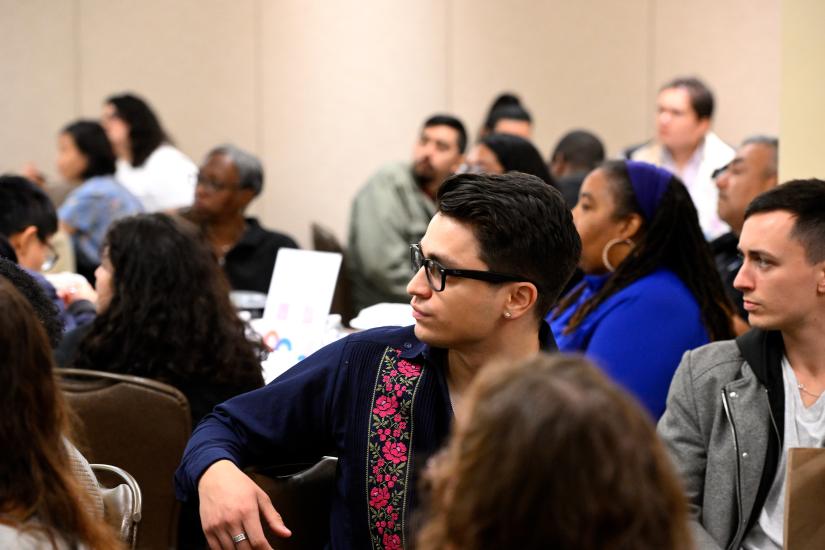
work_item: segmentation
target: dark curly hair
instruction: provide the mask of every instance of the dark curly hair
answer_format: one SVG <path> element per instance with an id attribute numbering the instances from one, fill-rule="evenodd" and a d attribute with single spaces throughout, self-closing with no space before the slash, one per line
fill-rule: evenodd
<path id="1" fill-rule="evenodd" d="M 734 308 L 727 296 L 715 266 L 709 246 L 702 233 L 696 209 L 687 190 L 680 180 L 673 176 L 652 220 L 643 222 L 640 240 L 600 290 L 582 304 L 572 316 L 564 332 L 572 332 L 593 311 L 610 296 L 657 269 L 663 267 L 672 270 L 688 288 L 699 304 L 703 323 L 712 341 L 734 338 L 731 316 Z M 614 217 L 621 219 L 633 213 L 641 214 L 624 161 L 608 161 L 600 166 L 609 183 L 616 205 Z M 581 286 L 561 300 L 553 315 L 555 319 L 576 301 L 583 290 Z"/>
<path id="2" fill-rule="evenodd" d="M 63 331 L 63 324 L 57 307 L 51 300 L 33 277 L 27 273 L 14 262 L 0 256 L 0 276 L 9 281 L 28 301 L 44 329 L 53 348 L 57 346 L 62 339 Z"/>
<path id="3" fill-rule="evenodd" d="M 266 348 L 260 340 L 250 341 L 247 337 L 247 325 L 240 320 L 229 299 L 229 287 L 210 247 L 202 238 L 195 227 L 184 220 L 157 213 L 124 218 L 111 225 L 103 245 L 104 264 L 107 258 L 111 263 L 111 299 L 93 323 L 89 333 L 80 344 L 72 367 L 98 369 L 152 378 L 174 385 L 208 383 L 255 387 L 262 385 L 261 360 L 266 356 Z"/>

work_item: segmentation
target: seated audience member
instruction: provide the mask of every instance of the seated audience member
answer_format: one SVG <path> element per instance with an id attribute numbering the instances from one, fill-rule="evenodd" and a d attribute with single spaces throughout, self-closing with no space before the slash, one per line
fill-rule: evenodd
<path id="1" fill-rule="evenodd" d="M 231 145 L 223 145 L 210 151 L 198 173 L 194 204 L 183 215 L 201 227 L 203 233 L 215 252 L 232 288 L 238 290 L 250 290 L 264 293 L 268 292 L 276 258 L 280 248 L 298 248 L 296 242 L 286 235 L 264 229 L 255 217 L 244 217 L 244 213 L 252 200 L 260 194 L 264 179 L 263 169 L 258 159 L 249 153 Z"/>
<path id="2" fill-rule="evenodd" d="M 651 163 L 669 170 L 683 181 L 697 209 L 701 226 L 706 238 L 712 240 L 730 229 L 719 218 L 716 211 L 717 191 L 712 179 L 712 172 L 728 163 L 734 158 L 734 150 L 711 131 L 712 118 L 714 110 L 714 99 L 711 92 L 704 83 L 695 78 L 677 78 L 665 84 L 660 90 L 657 99 L 656 138 L 647 144 L 630 151 L 628 157 L 633 160 Z"/>
<path id="3" fill-rule="evenodd" d="M 110 96 L 104 104 L 101 121 L 117 158 L 116 167 L 116 179 L 141 201 L 147 212 L 168 211 L 190 205 L 193 199 L 197 168 L 192 161 L 172 145 L 170 140 L 155 114 L 144 100 L 132 94 Z"/>
<path id="4" fill-rule="evenodd" d="M 75 186 L 58 211 L 61 226 L 71 235 L 78 273 L 84 275 L 90 282 L 94 280 L 94 271 L 100 263 L 100 248 L 109 225 L 116 219 L 141 212 L 143 208 L 139 200 L 114 179 L 115 167 L 115 157 L 110 144 L 103 129 L 96 121 L 79 121 L 64 127 L 58 138 L 58 150 L 57 167 L 63 179 Z"/>
<path id="5" fill-rule="evenodd" d="M 461 166 L 467 141 L 464 125 L 457 119 L 446 115 L 435 115 L 425 122 L 414 148 L 412 164 L 399 162 L 386 165 L 373 175 L 356 195 L 351 207 L 347 256 L 353 294 L 353 300 L 356 311 L 380 302 L 406 302 L 409 298 L 406 292 L 406 285 L 412 274 L 410 270 L 408 245 L 420 240 L 436 210 L 435 197 L 443 182 Z"/>
<path id="6" fill-rule="evenodd" d="M 176 477 L 177 494 L 183 500 L 199 499 L 203 527 L 212 548 L 233 549 L 236 542 L 266 549 L 261 524 L 261 513 L 276 535 L 291 534 L 265 495 L 239 468 L 255 464 L 310 462 L 328 454 L 339 458 L 331 518 L 317 518 L 330 524 L 330 548 L 397 548 L 413 534 L 408 529 L 411 511 L 416 509 L 419 471 L 447 437 L 453 417 L 453 404 L 460 406 L 468 384 L 480 367 L 490 359 L 515 360 L 530 357 L 553 342 L 543 318 L 574 269 L 581 248 L 569 211 L 558 192 L 534 176 L 514 173 L 501 176 L 462 174 L 449 178 L 439 190 L 437 211 L 420 242 L 410 247 L 414 274 L 408 285 L 416 322 L 414 327 L 386 327 L 357 333 L 323 348 L 266 386 L 222 404 L 195 429 Z"/>
<path id="7" fill-rule="evenodd" d="M 102 521 L 103 509 L 99 494 L 86 492 L 87 483 L 96 488 L 96 481 L 85 459 L 64 437 L 68 427 L 68 416 L 53 373 L 51 351 L 46 332 L 39 322 L 32 307 L 5 277 L 0 276 L 0 424 L 0 521 L 0 548 L 122 548 L 114 532 Z"/>
<path id="8" fill-rule="evenodd" d="M 604 146 L 597 136 L 585 130 L 574 130 L 564 135 L 557 144 L 551 155 L 548 165 L 552 176 L 570 208 L 574 207 L 578 199 L 579 190 L 586 175 L 600 164 L 605 158 Z"/>
<path id="9" fill-rule="evenodd" d="M 13 284 L 17 291 L 27 299 L 45 331 L 51 346 L 55 349 L 62 340 L 63 332 L 63 324 L 57 309 L 52 301 L 32 276 L 10 259 L 3 257 L 0 261 L 0 276 Z"/>
<path id="10" fill-rule="evenodd" d="M 631 161 L 609 161 L 588 175 L 583 184 L 573 216 L 583 244 L 580 266 L 585 274 L 584 281 L 567 294 L 548 318 L 560 349 L 564 351 L 581 351 L 596 361 L 610 376 L 637 396 L 656 419 L 662 414 L 670 381 L 683 353 L 710 341 L 732 337 L 731 316 L 732 311 L 699 226 L 695 209 L 682 183 L 667 171 L 648 164 Z"/>
<path id="11" fill-rule="evenodd" d="M 479 140 L 492 133 L 500 133 L 516 135 L 529 140 L 532 136 L 532 119 L 529 113 L 522 104 L 518 96 L 508 93 L 503 93 L 496 98 L 490 108 L 484 123 L 479 133 Z"/>
<path id="12" fill-rule="evenodd" d="M 448 447 L 434 458 L 425 476 L 431 487 L 431 508 L 416 545 L 421 550 L 467 549 L 574 550 L 611 550 L 624 547 L 636 550 L 692 550 L 685 497 L 677 476 L 649 418 L 638 404 L 585 360 L 576 356 L 540 355 L 523 363 L 486 366 L 472 383 L 458 412 Z"/>
<path id="13" fill-rule="evenodd" d="M 67 307 L 57 293 L 56 288 L 39 272 L 48 270 L 56 259 L 56 254 L 50 242 L 58 227 L 58 217 L 51 202 L 42 190 L 28 180 L 19 176 L 5 175 L 0 177 L 0 234 L 5 235 L 14 250 L 18 263 L 39 283 L 58 309 L 61 321 L 67 331 L 89 323 L 95 316 L 94 306 L 87 293 L 83 293 Z"/>
<path id="14" fill-rule="evenodd" d="M 218 403 L 236 395 L 263 386 L 261 363 L 265 349 L 261 343 L 249 341 L 245 334 L 246 326 L 238 317 L 229 300 L 229 289 L 208 245 L 198 234 L 196 228 L 184 220 L 176 220 L 164 214 L 134 216 L 117 221 L 111 227 L 104 242 L 102 261 L 96 272 L 96 282 L 98 315 L 93 323 L 67 335 L 58 357 L 61 364 L 78 368 L 113 372 L 155 379 L 178 388 L 188 399 L 194 425 Z"/>
<path id="15" fill-rule="evenodd" d="M 734 280 L 742 264 L 737 245 L 744 221 L 744 215 L 747 205 L 759 194 L 777 185 L 778 149 L 778 139 L 759 136 L 746 139 L 738 149 L 732 162 L 717 175 L 718 201 L 717 209 L 720 218 L 731 227 L 731 231 L 711 242 L 711 248 L 714 254 L 717 267 L 729 297 L 736 307 L 742 319 L 748 318 L 742 299 L 742 293 L 734 287 Z"/>
<path id="16" fill-rule="evenodd" d="M 512 171 L 517 171 L 537 176 L 550 185 L 554 185 L 553 179 L 539 152 L 534 145 L 527 140 L 516 135 L 493 133 L 482 138 L 473 148 L 467 156 L 468 171 L 475 173 L 502 174 Z"/>
<path id="17" fill-rule="evenodd" d="M 676 373 L 658 429 L 684 479 L 698 548 L 782 549 L 788 449 L 796 447 L 822 447 L 825 436 L 825 338 L 825 180 L 796 180 L 776 187 L 755 198 L 746 209 L 738 245 L 745 259 L 734 284 L 742 293 L 752 330 L 733 341 L 719 342 L 686 353 Z"/>

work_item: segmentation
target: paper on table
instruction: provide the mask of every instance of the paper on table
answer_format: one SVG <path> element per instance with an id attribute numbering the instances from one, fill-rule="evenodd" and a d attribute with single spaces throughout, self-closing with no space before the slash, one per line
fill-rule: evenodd
<path id="1" fill-rule="evenodd" d="M 265 378 L 269 381 L 320 347 L 326 331 L 327 319 L 341 262 L 341 254 L 334 253 L 281 248 L 279 252 L 273 273 L 262 319 L 254 327 L 263 334 L 265 342 L 273 350 L 264 365 Z"/>
<path id="2" fill-rule="evenodd" d="M 789 450 L 786 483 L 784 538 L 784 550 L 822 550 L 825 546 L 825 448 L 792 448 Z"/>

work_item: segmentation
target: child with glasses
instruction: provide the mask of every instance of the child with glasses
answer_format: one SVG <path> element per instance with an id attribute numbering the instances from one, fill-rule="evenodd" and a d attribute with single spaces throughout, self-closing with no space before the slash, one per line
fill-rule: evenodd
<path id="1" fill-rule="evenodd" d="M 17 256 L 17 261 L 40 285 L 56 306 L 66 331 L 88 323 L 95 318 L 95 308 L 91 300 L 84 298 L 76 299 L 67 307 L 59 296 L 55 288 L 41 273 L 51 268 L 59 257 L 50 242 L 58 227 L 58 219 L 53 205 L 47 195 L 34 184 L 21 176 L 5 175 L 0 177 L 0 235 L 5 236 Z M 93 295 L 83 293 L 87 298 Z"/>

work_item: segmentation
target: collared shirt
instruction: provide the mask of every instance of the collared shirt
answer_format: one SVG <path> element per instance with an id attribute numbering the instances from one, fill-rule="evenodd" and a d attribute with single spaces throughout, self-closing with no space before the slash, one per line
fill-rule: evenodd
<path id="1" fill-rule="evenodd" d="M 446 350 L 431 347 L 417 339 L 412 327 L 388 327 L 357 333 L 323 348 L 263 388 L 232 399 L 219 406 L 194 430 L 175 479 L 177 498 L 186 501 L 197 498 L 197 483 L 201 474 L 216 460 L 227 459 L 239 466 L 312 463 L 326 455 L 339 457 L 337 479 L 330 520 L 330 548 L 371 548 L 374 533 L 371 512 L 388 501 L 368 489 L 376 471 L 367 457 L 374 449 L 375 422 L 393 406 L 394 396 L 382 401 L 380 394 L 384 389 L 403 391 L 391 385 L 387 378 L 379 378 L 389 361 L 397 358 L 398 370 L 413 369 L 417 384 L 407 417 L 396 416 L 396 428 L 408 431 L 404 454 L 399 463 L 409 467 L 403 511 L 397 519 L 409 537 L 409 510 L 415 508 L 418 501 L 418 479 L 429 457 L 440 448 L 448 436 L 453 415 L 446 378 Z M 549 349 L 552 341 L 547 325 L 539 334 L 543 349 Z"/>
<path id="2" fill-rule="evenodd" d="M 250 290 L 264 293 L 268 292 L 276 258 L 280 248 L 299 248 L 296 242 L 290 237 L 284 234 L 264 229 L 256 218 L 245 218 L 246 228 L 240 239 L 227 253 L 223 259 L 222 265 L 232 288 L 236 290 Z"/>
<path id="3" fill-rule="evenodd" d="M 410 265 L 409 245 L 420 241 L 436 211 L 436 203 L 416 184 L 410 163 L 393 163 L 383 167 L 370 178 L 354 199 L 350 215 L 349 235 L 347 251 L 347 259 L 352 287 L 353 300 L 356 311 L 381 302 L 409 302 L 409 296 L 406 291 L 407 284 L 414 274 Z"/>
<path id="4" fill-rule="evenodd" d="M 718 217 L 717 209 L 718 191 L 712 177 L 713 171 L 729 163 L 735 157 L 735 151 L 712 132 L 708 132 L 703 139 L 686 165 L 681 171 L 677 169 L 670 153 L 661 144 L 653 142 L 634 150 L 630 155 L 633 160 L 648 162 L 665 168 L 677 175 L 685 185 L 696 207 L 700 223 L 706 238 L 710 241 L 731 229 Z"/>
<path id="5" fill-rule="evenodd" d="M 71 237 L 77 256 L 83 257 L 89 263 L 97 266 L 100 262 L 100 250 L 109 226 L 115 221 L 123 217 L 143 212 L 143 206 L 137 198 L 111 176 L 98 176 L 89 179 L 69 193 L 58 212 L 59 219 L 75 229 Z"/>

